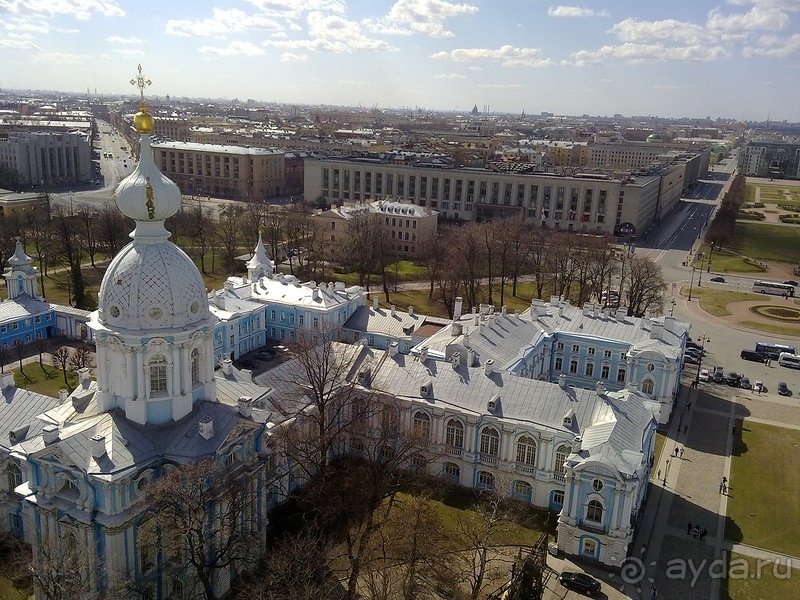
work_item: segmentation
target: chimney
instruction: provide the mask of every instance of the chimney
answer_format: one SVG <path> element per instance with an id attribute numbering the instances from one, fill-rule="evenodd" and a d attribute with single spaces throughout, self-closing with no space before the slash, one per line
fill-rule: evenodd
<path id="1" fill-rule="evenodd" d="M 507 316 L 507 306 L 505 305 L 504 304 L 501 308 L 501 312 L 502 316 Z"/>
<path id="2" fill-rule="evenodd" d="M 106 454 L 105 436 L 99 434 L 95 434 L 91 439 L 91 454 L 94 459 L 98 459 Z"/>
<path id="3" fill-rule="evenodd" d="M 455 337 L 462 335 L 463 329 L 463 327 L 461 323 L 456 322 L 452 324 L 451 329 L 451 334 L 454 338 Z"/>
<path id="4" fill-rule="evenodd" d="M 238 410 L 239 414 L 243 416 L 248 418 L 252 416 L 252 397 L 243 396 L 238 398 L 237 403 Z"/>
<path id="5" fill-rule="evenodd" d="M 78 376 L 79 380 L 79 384 L 88 383 L 90 379 L 89 374 L 90 373 L 88 368 L 84 367 L 77 371 Z"/>
<path id="6" fill-rule="evenodd" d="M 463 335 L 463 344 L 465 347 L 469 347 L 470 341 L 469 332 L 465 331 Z"/>
<path id="7" fill-rule="evenodd" d="M 59 399 L 60 403 L 63 403 L 67 401 L 69 394 L 68 390 L 63 388 L 62 387 L 59 391 Z"/>
<path id="8" fill-rule="evenodd" d="M 460 352 L 456 352 L 452 354 L 451 359 L 451 364 L 453 369 L 457 369 L 460 364 L 461 355 Z"/>
<path id="9" fill-rule="evenodd" d="M 560 374 L 558 378 L 558 384 L 561 388 L 566 386 L 566 375 L 564 374 Z"/>
<path id="10" fill-rule="evenodd" d="M 214 436 L 213 421 L 212 417 L 208 416 L 203 416 L 199 422 L 199 432 L 200 436 L 207 440 L 211 439 Z"/>
<path id="11" fill-rule="evenodd" d="M 468 367 L 472 367 L 475 365 L 476 353 L 475 349 L 473 348 L 469 348 L 467 354 L 467 365 Z"/>
<path id="12" fill-rule="evenodd" d="M 456 321 L 460 320 L 462 313 L 463 301 L 463 297 L 455 297 L 454 307 L 453 320 Z"/>
<path id="13" fill-rule="evenodd" d="M 673 334 L 677 334 L 676 329 L 677 329 L 676 325 L 677 319 L 672 316 L 665 316 L 664 321 L 665 329 Z"/>
<path id="14" fill-rule="evenodd" d="M 606 391 L 605 387 L 601 381 L 598 381 L 596 385 L 596 392 L 598 396 L 602 396 L 605 395 Z"/>
<path id="15" fill-rule="evenodd" d="M 393 303 L 391 306 L 391 311 L 390 313 L 392 317 L 395 317 L 396 313 L 396 307 Z"/>
<path id="16" fill-rule="evenodd" d="M 425 346 L 420 349 L 419 356 L 419 363 L 423 363 L 427 360 L 428 356 L 428 348 L 429 347 Z"/>
<path id="17" fill-rule="evenodd" d="M 638 384 L 634 381 L 629 381 L 627 385 L 627 389 L 632 392 L 637 391 L 638 387 Z"/>
<path id="18" fill-rule="evenodd" d="M 492 359 L 487 359 L 484 365 L 484 374 L 487 376 L 491 376 L 493 372 L 494 368 L 494 360 Z"/>
<path id="19" fill-rule="evenodd" d="M 43 440 L 46 445 L 51 444 L 55 442 L 59 439 L 59 429 L 57 425 L 45 425 L 42 430 Z"/>
<path id="20" fill-rule="evenodd" d="M 641 318 L 640 323 L 640 328 L 644 330 L 645 328 L 646 330 L 648 325 L 649 327 L 650 322 L 648 317 L 645 316 Z"/>
<path id="21" fill-rule="evenodd" d="M 579 453 L 581 450 L 582 440 L 581 436 L 575 436 L 572 443 L 572 449 L 573 453 Z"/>
<path id="22" fill-rule="evenodd" d="M 587 302 L 588 303 L 584 303 L 583 308 L 583 313 L 582 311 L 583 316 L 589 316 L 591 312 L 592 308 L 592 304 Z"/>
<path id="23" fill-rule="evenodd" d="M 624 322 L 626 317 L 627 317 L 628 309 L 629 308 L 621 306 L 617 308 L 616 312 L 616 316 L 617 320 Z"/>
<path id="24" fill-rule="evenodd" d="M 224 359 L 220 361 L 222 373 L 226 375 L 230 375 L 232 372 L 232 361 L 229 359 Z"/>
<path id="25" fill-rule="evenodd" d="M 514 313 L 517 319 L 521 319 L 521 314 L 519 310 L 518 309 L 514 311 L 516 312 Z"/>
<path id="26" fill-rule="evenodd" d="M 399 347 L 398 342 L 394 341 L 390 342 L 388 348 L 390 358 L 391 357 L 395 357 L 398 353 Z"/>
<path id="27" fill-rule="evenodd" d="M 11 370 L 7 372 L 3 372 L 0 376 L 0 389 L 4 390 L 10 387 L 14 387 L 15 385 L 14 378 L 14 374 Z"/>
<path id="28" fill-rule="evenodd" d="M 480 316 L 476 313 L 474 313 L 474 317 L 473 324 L 476 326 L 478 326 L 480 322 Z"/>
<path id="29" fill-rule="evenodd" d="M 379 299 L 377 296 L 373 298 L 373 309 L 374 311 L 378 311 L 379 307 Z"/>
<path id="30" fill-rule="evenodd" d="M 592 316 L 596 318 L 597 316 L 598 318 L 599 305 L 594 304 L 592 310 Z"/>
<path id="31" fill-rule="evenodd" d="M 410 317 L 413 317 L 414 315 L 414 307 L 410 305 L 408 308 L 408 313 Z"/>

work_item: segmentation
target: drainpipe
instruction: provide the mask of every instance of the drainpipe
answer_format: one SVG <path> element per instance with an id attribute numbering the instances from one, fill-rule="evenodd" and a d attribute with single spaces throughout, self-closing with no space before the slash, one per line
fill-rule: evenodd
<path id="1" fill-rule="evenodd" d="M 484 419 L 484 415 L 481 415 L 476 425 L 475 439 L 474 450 L 475 448 L 475 453 L 473 473 L 473 489 L 477 488 L 477 482 L 478 472 L 477 467 L 479 463 L 480 450 L 479 443 L 479 439 L 481 426 Z"/>

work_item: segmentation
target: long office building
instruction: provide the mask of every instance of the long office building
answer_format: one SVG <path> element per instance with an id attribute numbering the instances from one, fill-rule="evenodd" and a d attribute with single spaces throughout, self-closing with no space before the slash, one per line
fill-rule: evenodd
<path id="1" fill-rule="evenodd" d="M 746 144 L 739 154 L 738 169 L 742 175 L 754 177 L 767 177 L 777 179 L 800 179 L 800 139 L 796 139 L 787 142 L 781 141 L 751 141 Z"/>
<path id="2" fill-rule="evenodd" d="M 5 138 L 0 138 L 0 165 L 15 169 L 20 175 L 20 184 L 34 186 L 53 186 L 74 183 L 89 182 L 92 178 L 91 140 L 89 134 L 76 132 L 64 133 L 26 132 L 9 135 Z"/>
<path id="3" fill-rule="evenodd" d="M 531 165 L 495 165 L 493 169 L 444 167 L 433 161 L 395 161 L 389 156 L 378 158 L 339 158 L 307 159 L 305 165 L 305 198 L 310 201 L 323 201 L 329 204 L 386 200 L 400 200 L 438 211 L 441 219 L 464 222 L 498 218 L 523 217 L 551 228 L 592 233 L 612 234 L 622 227 L 628 234 L 643 231 L 674 205 L 680 194 L 681 186 L 670 185 L 670 206 L 661 206 L 662 174 L 637 175 L 594 172 L 563 168 L 555 172 L 534 172 Z"/>

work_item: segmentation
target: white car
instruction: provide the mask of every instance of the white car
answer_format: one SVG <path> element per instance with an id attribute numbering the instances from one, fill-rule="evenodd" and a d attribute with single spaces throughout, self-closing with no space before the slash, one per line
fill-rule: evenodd
<path id="1" fill-rule="evenodd" d="M 699 374 L 699 381 L 709 382 L 710 378 L 710 373 L 708 369 L 702 369 Z"/>
<path id="2" fill-rule="evenodd" d="M 760 393 L 760 392 L 765 391 L 766 391 L 762 382 L 758 380 L 756 380 L 753 385 L 753 390 Z"/>

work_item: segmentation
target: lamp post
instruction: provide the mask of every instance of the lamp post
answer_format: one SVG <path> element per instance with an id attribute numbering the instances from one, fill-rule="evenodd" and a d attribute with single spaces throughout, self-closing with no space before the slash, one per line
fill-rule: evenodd
<path id="1" fill-rule="evenodd" d="M 701 263 L 698 275 L 698 287 L 701 287 L 702 275 L 704 263 L 706 258 L 705 254 L 701 260 Z"/>
<path id="2" fill-rule="evenodd" d="M 701 343 L 701 347 L 700 354 L 698 361 L 698 365 L 695 380 L 695 386 L 696 388 L 699 382 L 699 377 L 701 369 L 702 361 L 704 350 L 704 346 L 706 342 L 710 342 L 710 340 L 705 333 L 699 338 L 698 338 Z"/>
<path id="3" fill-rule="evenodd" d="M 689 292 L 688 301 L 692 301 L 692 292 L 694 276 L 696 269 L 695 267 L 692 267 L 692 274 L 690 284 L 690 288 Z"/>
<path id="4" fill-rule="evenodd" d="M 670 313 L 670 317 L 673 317 L 674 315 L 674 310 L 676 302 L 675 298 L 672 298 L 671 301 Z"/>

